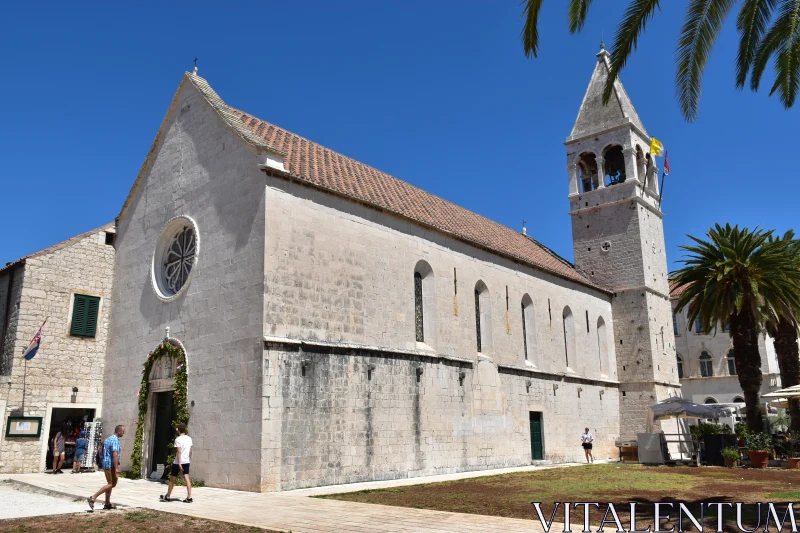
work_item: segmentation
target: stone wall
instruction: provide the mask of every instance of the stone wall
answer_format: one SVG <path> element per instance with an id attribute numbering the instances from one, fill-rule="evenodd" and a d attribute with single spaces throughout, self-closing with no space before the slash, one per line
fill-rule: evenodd
<path id="1" fill-rule="evenodd" d="M 241 141 L 221 120 L 191 83 L 184 79 L 139 180 L 119 218 L 114 297 L 116 303 L 111 324 L 105 383 L 112 393 L 104 397 L 104 415 L 109 429 L 120 422 L 129 426 L 123 442 L 122 468 L 129 469 L 137 416 L 137 394 L 142 376 L 142 365 L 170 326 L 170 336 L 180 340 L 187 350 L 188 391 L 191 417 L 190 430 L 194 443 L 192 474 L 212 486 L 256 490 L 260 487 L 261 389 L 261 361 L 263 348 L 264 174 L 257 168 L 257 154 Z M 199 253 L 185 292 L 172 301 L 161 301 L 151 285 L 151 268 L 154 251 L 166 224 L 175 216 L 188 216 L 198 224 Z M 149 435 L 145 435 L 145 454 L 149 453 Z"/>
<path id="2" fill-rule="evenodd" d="M 3 335 L 3 325 L 6 324 L 5 339 L 0 356 L 0 376 L 6 377 L 11 375 L 14 357 L 14 343 L 19 317 L 19 305 L 24 276 L 24 262 L 5 269 L 0 273 L 0 335 Z"/>
<path id="3" fill-rule="evenodd" d="M 302 354 L 274 348 L 265 353 L 262 447 L 264 491 L 334 483 L 415 476 L 531 463 L 529 411 L 544 412 L 545 460 L 581 460 L 580 433 L 587 424 L 598 437 L 598 456 L 610 456 L 619 428 L 615 351 L 608 294 L 543 273 L 385 213 L 272 176 L 267 183 L 265 334 L 272 343 L 302 343 Z M 413 273 L 422 260 L 433 273 L 424 288 L 425 341 L 416 342 Z M 483 321 L 481 353 L 477 349 L 474 289 L 479 280 L 488 287 L 489 297 L 480 308 L 489 317 Z M 563 310 L 570 306 L 574 335 L 569 369 L 566 365 Z M 522 302 L 526 295 L 533 301 L 527 325 L 527 360 L 522 337 Z M 602 363 L 597 326 L 600 316 L 607 324 Z M 423 371 L 417 384 L 417 367 Z"/>
<path id="4" fill-rule="evenodd" d="M 18 325 L 12 337 L 6 340 L 14 355 L 9 384 L 0 384 L 0 398 L 7 401 L 4 415 L 22 413 L 24 363 L 20 355 L 47 317 L 40 349 L 35 357 L 27 363 L 27 376 L 25 380 L 25 416 L 43 416 L 42 436 L 38 439 L 5 439 L 5 421 L 0 439 L 0 472 L 10 473 L 41 471 L 44 467 L 49 427 L 49 415 L 54 407 L 78 407 L 95 409 L 96 415 L 100 415 L 103 392 L 103 373 L 111 297 L 114 247 L 105 243 L 106 231 L 113 232 L 113 226 L 108 226 L 73 239 L 40 253 L 28 257 L 17 275 L 24 273 L 19 299 Z M 101 297 L 95 338 L 70 335 L 73 302 L 75 293 Z M 73 395 L 73 387 L 78 387 L 78 393 Z"/>
<path id="5" fill-rule="evenodd" d="M 322 485 L 402 478 L 531 464 L 530 411 L 543 413 L 544 459 L 557 462 L 584 460 L 579 437 L 587 424 L 596 436 L 595 457 L 601 458 L 615 457 L 614 439 L 619 426 L 617 389 L 604 383 L 574 382 L 537 377 L 516 370 L 495 366 L 490 360 L 469 361 L 366 350 L 324 347 L 307 344 L 291 348 L 269 343 L 264 357 L 277 365 L 277 372 L 265 375 L 265 383 L 271 386 L 273 409 L 264 411 L 267 422 L 281 436 L 277 447 L 274 439 L 263 452 L 274 457 L 265 476 L 264 490 L 285 490 Z"/>
<path id="6" fill-rule="evenodd" d="M 610 295 L 540 271 L 373 209 L 274 177 L 269 179 L 267 191 L 265 335 L 366 345 L 405 350 L 418 350 L 474 360 L 478 357 L 474 290 L 479 280 L 487 286 L 490 300 L 480 310 L 490 314 L 489 327 L 482 326 L 482 354 L 491 357 L 495 364 L 527 366 L 550 372 L 566 372 L 563 312 L 568 305 L 572 313 L 575 327 L 575 358 L 569 366 L 578 376 L 616 379 L 614 343 L 610 332 L 602 371 L 597 336 L 597 318 L 611 322 Z M 432 337 L 418 344 L 415 336 L 414 269 L 423 260 L 432 269 L 433 283 L 425 289 L 434 294 L 424 315 L 434 323 Z M 528 328 L 527 365 L 524 352 L 521 304 L 526 294 L 533 302 Z"/>

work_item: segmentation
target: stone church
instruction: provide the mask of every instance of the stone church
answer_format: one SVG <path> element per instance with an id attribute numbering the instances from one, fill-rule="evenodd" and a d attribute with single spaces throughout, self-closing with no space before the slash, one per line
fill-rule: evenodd
<path id="1" fill-rule="evenodd" d="M 609 105 L 601 106 L 601 91 L 608 73 L 608 53 L 601 49 L 575 124 L 566 142 L 569 207 L 573 226 L 575 266 L 531 238 L 229 105 L 195 72 L 185 74 L 116 222 L 113 295 L 104 378 L 103 417 L 107 425 L 127 423 L 122 467 L 129 469 L 143 363 L 165 335 L 185 349 L 191 432 L 195 446 L 193 472 L 210 486 L 265 491 L 523 465 L 538 461 L 582 461 L 579 436 L 586 425 L 594 432 L 596 457 L 616 457 L 615 438 L 631 438 L 645 427 L 647 405 L 679 392 L 656 168 L 646 154 L 650 138 L 620 82 Z M 171 368 L 159 368 L 148 391 L 141 475 L 148 477 L 158 461 L 157 434 L 168 434 Z"/>

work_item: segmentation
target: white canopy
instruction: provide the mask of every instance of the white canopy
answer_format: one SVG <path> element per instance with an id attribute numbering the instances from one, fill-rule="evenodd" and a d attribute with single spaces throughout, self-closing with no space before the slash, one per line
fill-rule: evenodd
<path id="1" fill-rule="evenodd" d="M 732 412 L 730 408 L 716 404 L 697 404 L 680 397 L 672 397 L 650 406 L 651 416 L 648 422 L 670 418 L 678 418 L 717 419 L 722 416 L 730 416 Z"/>
<path id="2" fill-rule="evenodd" d="M 765 394 L 761 396 L 762 398 L 773 399 L 800 398 L 800 385 L 796 385 Z"/>

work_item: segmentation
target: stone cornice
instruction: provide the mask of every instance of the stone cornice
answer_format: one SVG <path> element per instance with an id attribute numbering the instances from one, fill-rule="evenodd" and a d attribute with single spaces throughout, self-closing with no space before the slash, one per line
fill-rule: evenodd
<path id="1" fill-rule="evenodd" d="M 312 340 L 293 339 L 284 337 L 264 336 L 263 339 L 264 343 L 267 347 L 274 346 L 291 346 L 311 351 L 322 349 L 342 351 L 355 351 L 366 352 L 376 355 L 385 354 L 420 357 L 435 360 L 447 361 L 470 366 L 474 365 L 474 361 L 470 359 L 440 354 L 431 351 L 415 350 L 406 350 L 353 343 Z"/>
<path id="2" fill-rule="evenodd" d="M 507 373 L 518 372 L 553 381 L 590 384 L 591 385 L 598 385 L 618 388 L 621 382 L 605 378 L 591 378 L 580 376 L 574 373 L 551 372 L 520 366 L 512 365 L 498 364 L 498 371 Z"/>

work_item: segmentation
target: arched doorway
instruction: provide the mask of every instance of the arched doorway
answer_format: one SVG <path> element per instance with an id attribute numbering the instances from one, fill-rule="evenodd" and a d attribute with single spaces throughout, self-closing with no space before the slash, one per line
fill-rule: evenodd
<path id="1" fill-rule="evenodd" d="M 148 478 L 163 465 L 163 471 L 167 472 L 175 453 L 173 441 L 175 436 L 174 427 L 179 423 L 189 424 L 189 415 L 187 399 L 188 387 L 186 359 L 185 351 L 180 341 L 167 337 L 149 354 L 145 364 L 138 399 L 139 411 L 132 455 L 132 472 Z"/>

